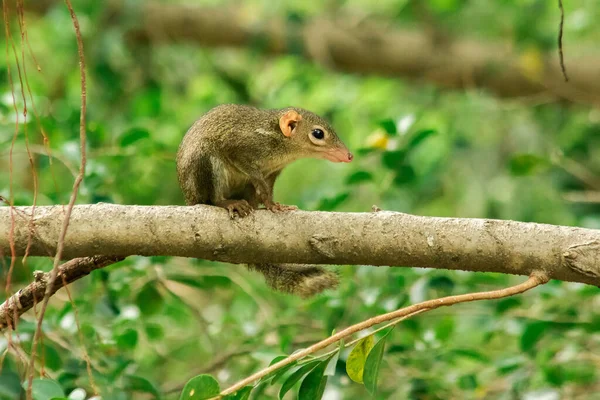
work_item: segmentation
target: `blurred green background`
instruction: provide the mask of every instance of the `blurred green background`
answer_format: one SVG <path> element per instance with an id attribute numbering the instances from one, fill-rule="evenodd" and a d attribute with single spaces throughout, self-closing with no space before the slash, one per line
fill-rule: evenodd
<path id="1" fill-rule="evenodd" d="M 419 215 L 494 218 L 600 228 L 600 108 L 593 104 L 541 95 L 501 99 L 483 85 L 461 90 L 447 90 L 425 80 L 344 73 L 310 61 L 296 53 L 267 56 L 260 42 L 243 48 L 204 47 L 196 43 L 134 40 L 128 33 L 139 25 L 145 1 L 108 2 L 73 0 L 84 39 L 88 78 L 87 168 L 78 203 L 108 202 L 147 205 L 183 204 L 175 173 L 175 152 L 185 132 L 200 115 L 220 103 L 244 103 L 270 108 L 301 106 L 327 117 L 356 156 L 354 163 L 339 165 L 320 160 L 300 160 L 285 170 L 275 186 L 275 200 L 309 210 L 368 212 L 372 206 Z M 92 395 L 81 346 L 90 356 L 94 379 L 104 399 L 177 399 L 186 380 L 204 371 L 216 377 L 223 388 L 267 365 L 275 357 L 305 347 L 346 326 L 399 307 L 437 296 L 493 289 L 522 281 L 522 277 L 418 269 L 340 266 L 341 287 L 307 302 L 270 291 L 260 277 L 240 266 L 166 257 L 131 257 L 72 285 L 73 304 L 62 291 L 52 299 L 44 324 L 44 373 L 59 383 L 66 396 L 81 387 Z M 600 325 L 598 288 L 554 281 L 523 296 L 432 311 L 403 322 L 388 336 L 377 399 L 600 399 Z M 35 183 L 27 154 L 27 141 L 35 163 L 38 205 L 67 204 L 79 161 L 80 86 L 76 43 L 69 13 L 63 2 L 25 1 L 27 41 L 23 43 L 13 3 L 7 9 L 12 39 L 1 33 L 8 54 L 0 59 L 0 195 L 20 206 L 33 204 Z M 554 55 L 560 13 L 555 1 L 538 0 L 470 1 L 466 0 L 244 1 L 191 1 L 192 6 L 224 9 L 256 24 L 284 21 L 292 30 L 313 19 L 370 20 L 383 29 L 408 29 L 418 32 L 432 32 L 450 41 L 466 39 L 501 43 L 520 56 L 524 73 L 536 74 L 542 53 Z M 600 2 L 582 0 L 565 2 L 565 48 L 567 71 L 571 57 L 588 55 L 589 48 L 600 54 Z M 25 367 L 5 335 L 0 341 L 4 356 L 0 379 L 0 399 L 19 399 Z M 346 351 L 340 358 L 337 374 L 329 379 L 324 399 L 353 399 L 369 396 L 364 387 L 349 380 L 345 372 Z M 18 260 L 12 279 L 12 291 L 30 283 L 34 269 L 50 270 L 50 259 Z M 35 321 L 30 311 L 9 340 L 29 354 Z M 278 384 L 256 389 L 253 399 L 277 398 Z M 48 158 L 41 130 L 46 134 L 53 158 Z M 10 259 L 4 258 L 3 288 Z M 28 113 L 27 123 L 23 120 L 24 92 Z M 162 2 L 166 10 L 179 2 Z"/>

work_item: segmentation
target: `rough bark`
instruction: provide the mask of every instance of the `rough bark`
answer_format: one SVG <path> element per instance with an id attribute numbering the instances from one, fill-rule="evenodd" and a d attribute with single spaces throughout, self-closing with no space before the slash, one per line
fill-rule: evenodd
<path id="1" fill-rule="evenodd" d="M 296 211 L 276 214 L 262 210 L 242 219 L 230 220 L 226 211 L 210 206 L 181 207 L 177 206 L 125 206 L 109 204 L 75 206 L 64 248 L 64 258 L 104 255 L 124 256 L 133 255 L 159 255 L 191 257 L 235 263 L 263 263 L 268 262 L 352 265 L 406 266 L 528 275 L 535 271 L 543 271 L 552 279 L 600 285 L 600 230 L 498 220 L 422 217 L 393 212 L 355 213 L 314 212 Z M 31 207 L 0 208 L 0 253 L 11 255 L 10 240 L 12 236 L 16 255 L 23 256 L 31 238 L 29 256 L 48 256 L 54 253 L 64 211 L 60 206 L 36 207 L 35 230 L 30 238 Z"/>

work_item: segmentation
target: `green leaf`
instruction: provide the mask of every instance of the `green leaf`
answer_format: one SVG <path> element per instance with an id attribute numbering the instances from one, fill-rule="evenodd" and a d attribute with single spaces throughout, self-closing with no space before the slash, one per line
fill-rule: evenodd
<path id="1" fill-rule="evenodd" d="M 64 398 L 65 394 L 63 390 L 60 385 L 56 382 L 50 379 L 34 378 L 32 385 L 32 394 L 33 400 L 50 400 L 54 398 Z M 23 381 L 22 387 L 26 390 L 28 385 L 28 381 Z"/>
<path id="2" fill-rule="evenodd" d="M 336 371 L 337 364 L 339 359 L 339 356 L 342 351 L 344 347 L 344 341 L 343 339 L 339 341 L 339 344 L 337 352 L 333 354 L 330 359 L 329 363 L 325 371 L 325 375 L 328 376 L 334 376 Z"/>
<path id="3" fill-rule="evenodd" d="M 8 370 L 5 365 L 0 374 L 0 398 L 18 399 L 21 392 L 21 386 L 20 379 L 18 374 L 12 371 Z"/>
<path id="4" fill-rule="evenodd" d="M 372 174 L 366 171 L 358 171 L 349 176 L 346 182 L 346 184 L 351 185 L 370 181 L 374 180 Z"/>
<path id="5" fill-rule="evenodd" d="M 408 165 L 403 165 L 397 168 L 397 172 L 394 178 L 393 183 L 397 186 L 401 186 L 409 183 L 415 180 L 416 176 L 415 170 L 412 166 Z"/>
<path id="6" fill-rule="evenodd" d="M 192 378 L 187 382 L 180 396 L 180 400 L 204 400 L 220 395 L 220 388 L 218 383 L 211 375 L 203 374 Z"/>
<path id="7" fill-rule="evenodd" d="M 281 400 L 285 395 L 303 376 L 307 374 L 315 368 L 321 361 L 316 360 L 307 363 L 303 365 L 291 374 L 282 385 L 279 394 L 279 399 Z"/>
<path id="8" fill-rule="evenodd" d="M 446 276 L 434 276 L 429 280 L 428 284 L 429 288 L 439 290 L 445 293 L 450 294 L 454 288 L 455 284 L 453 280 Z"/>
<path id="9" fill-rule="evenodd" d="M 351 351 L 346 362 L 346 371 L 350 379 L 358 383 L 363 383 L 363 376 L 364 368 L 367 356 L 373 347 L 374 339 L 372 335 L 368 335 L 360 340 Z"/>
<path id="10" fill-rule="evenodd" d="M 153 341 L 160 340 L 164 337 L 164 331 L 163 327 L 159 324 L 153 323 L 146 323 L 145 328 L 146 334 L 149 340 Z"/>
<path id="11" fill-rule="evenodd" d="M 347 192 L 331 197 L 321 199 L 318 209 L 324 211 L 332 211 L 340 205 L 351 195 Z"/>
<path id="12" fill-rule="evenodd" d="M 502 314 L 507 311 L 516 307 L 519 307 L 522 303 L 523 302 L 519 299 L 514 297 L 510 297 L 503 299 L 499 300 L 496 304 L 496 313 L 498 314 Z"/>
<path id="13" fill-rule="evenodd" d="M 193 287 L 204 290 L 209 289 L 213 289 L 218 287 L 223 288 L 227 288 L 231 286 L 231 279 L 225 276 L 212 276 L 208 275 L 204 276 L 195 276 L 179 275 L 175 274 L 173 275 L 168 275 L 168 280 L 174 281 Z"/>
<path id="14" fill-rule="evenodd" d="M 436 324 L 435 329 L 435 334 L 437 339 L 443 342 L 449 339 L 452 335 L 454 331 L 455 323 L 453 316 L 448 316 L 443 318 Z"/>
<path id="15" fill-rule="evenodd" d="M 48 345 L 48 344 L 44 343 L 42 348 L 45 365 L 48 368 L 54 371 L 57 371 L 61 369 L 63 364 L 60 354 L 54 347 Z"/>
<path id="16" fill-rule="evenodd" d="M 116 337 L 116 343 L 119 348 L 125 350 L 131 350 L 135 348 L 137 344 L 138 340 L 138 332 L 134 329 L 128 329 L 123 333 Z"/>
<path id="17" fill-rule="evenodd" d="M 139 392 L 148 393 L 153 395 L 155 399 L 159 399 L 160 395 L 158 391 L 152 383 L 146 379 L 142 377 L 132 375 L 124 376 L 124 386 L 127 391 L 132 391 Z"/>
<path id="18" fill-rule="evenodd" d="M 121 136 L 120 143 L 120 147 L 126 147 L 131 145 L 140 140 L 150 138 L 150 134 L 147 129 L 137 127 L 131 129 L 127 131 Z"/>
<path id="19" fill-rule="evenodd" d="M 379 126 L 385 130 L 385 132 L 391 135 L 396 135 L 397 133 L 397 127 L 395 121 L 392 119 L 385 119 L 379 122 Z"/>
<path id="20" fill-rule="evenodd" d="M 382 163 L 386 168 L 395 170 L 401 167 L 404 162 L 407 153 L 403 150 L 394 150 L 392 151 L 385 151 L 382 156 Z"/>
<path id="21" fill-rule="evenodd" d="M 546 167 L 550 165 L 548 161 L 541 157 L 534 154 L 519 154 L 512 157 L 509 164 L 509 169 L 512 175 L 517 176 L 522 176 L 531 175 Z"/>
<path id="22" fill-rule="evenodd" d="M 541 322 L 534 322 L 527 325 L 521 337 L 520 345 L 521 351 L 528 352 L 534 349 L 537 343 L 541 338 L 548 327 L 548 323 L 539 321 Z"/>
<path id="23" fill-rule="evenodd" d="M 319 400 L 322 398 L 328 378 L 324 374 L 331 358 L 331 357 L 319 363 L 305 378 L 301 384 L 298 395 L 298 400 Z"/>
<path id="24" fill-rule="evenodd" d="M 504 359 L 497 363 L 497 370 L 500 375 L 505 375 L 510 373 L 518 369 L 524 365 L 526 361 L 523 356 L 513 357 Z"/>
<path id="25" fill-rule="evenodd" d="M 385 347 L 385 343 L 388 336 L 393 329 L 393 326 L 374 346 L 368 354 L 364 368 L 364 384 L 367 390 L 373 395 L 376 393 L 378 376 Z"/>
<path id="26" fill-rule="evenodd" d="M 409 141 L 406 146 L 407 150 L 411 150 L 415 148 L 420 144 L 426 139 L 431 136 L 437 133 L 435 130 L 431 129 L 426 129 L 418 132 L 413 135 Z"/>
<path id="27" fill-rule="evenodd" d="M 280 370 L 280 369 L 277 370 L 272 372 L 268 374 L 259 380 L 259 383 L 267 382 L 271 380 Z M 284 355 L 280 355 L 282 356 L 278 356 L 271 360 L 271 361 L 268 366 L 271 366 L 284 359 L 288 357 L 289 356 Z M 286 367 L 282 367 L 282 369 L 284 368 Z M 290 365 L 286 366 L 287 367 Z"/>
<path id="28" fill-rule="evenodd" d="M 489 358 L 482 353 L 479 352 L 475 350 L 469 349 L 453 349 L 452 351 L 451 349 L 451 354 L 463 357 L 482 362 L 489 362 Z"/>
<path id="29" fill-rule="evenodd" d="M 224 399 L 229 400 L 245 400 L 249 399 L 251 393 L 254 388 L 253 386 L 246 386 L 232 394 L 225 396 Z"/>
<path id="30" fill-rule="evenodd" d="M 156 288 L 156 282 L 150 282 L 145 284 L 138 294 L 136 300 L 136 304 L 140 309 L 141 313 L 147 316 L 156 314 L 162 309 L 163 305 L 163 299 L 161 294 Z"/>
<path id="31" fill-rule="evenodd" d="M 271 385 L 275 384 L 280 378 L 284 375 L 292 368 L 297 365 L 297 361 L 295 361 L 283 367 L 278 369 L 272 376 L 271 374 Z"/>
<path id="32" fill-rule="evenodd" d="M 471 391 L 477 388 L 478 386 L 477 380 L 475 375 L 473 374 L 467 374 L 469 375 L 464 375 L 460 377 L 458 382 L 460 388 L 466 390 Z"/>

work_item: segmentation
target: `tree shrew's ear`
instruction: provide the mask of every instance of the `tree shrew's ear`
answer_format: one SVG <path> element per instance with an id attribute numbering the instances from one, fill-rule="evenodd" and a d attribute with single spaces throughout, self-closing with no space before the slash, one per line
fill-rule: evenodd
<path id="1" fill-rule="evenodd" d="M 281 130 L 285 137 L 290 137 L 298 122 L 302 120 L 302 116 L 297 112 L 293 110 L 290 110 L 280 117 L 279 124 Z"/>

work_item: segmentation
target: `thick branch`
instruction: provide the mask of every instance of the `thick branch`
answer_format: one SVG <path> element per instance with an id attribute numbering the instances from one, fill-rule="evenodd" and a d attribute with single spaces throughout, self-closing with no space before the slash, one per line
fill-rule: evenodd
<path id="1" fill-rule="evenodd" d="M 502 97 L 518 97 L 543 95 L 556 100 L 563 100 L 596 105 L 600 104 L 600 80 L 596 77 L 600 66 L 600 54 L 581 51 L 586 57 L 569 57 L 569 82 L 564 82 L 558 58 L 554 52 L 539 55 L 540 59 L 529 62 L 510 43 L 486 42 L 478 40 L 445 38 L 441 41 L 435 40 L 427 29 L 419 30 L 388 29 L 389 23 L 382 21 L 356 23 L 356 18 L 317 18 L 301 23 L 291 23 L 283 18 L 249 16 L 246 9 L 238 7 L 211 8 L 179 4 L 151 3 L 138 8 L 128 9 L 121 0 L 115 0 L 107 9 L 107 21 L 118 21 L 117 16 L 124 16 L 139 22 L 138 27 L 128 33 L 130 37 L 145 42 L 191 42 L 210 47 L 254 47 L 271 54 L 298 54 L 310 60 L 340 71 L 422 79 L 447 88 L 485 88 Z M 44 14 L 57 0 L 38 0 L 26 4 L 27 10 Z"/>
<path id="2" fill-rule="evenodd" d="M 167 4 L 149 4 L 141 10 L 141 26 L 131 35 L 145 41 L 162 42 L 188 41 L 211 47 L 243 47 L 256 46 L 272 54 L 292 53 L 298 54 L 336 70 L 355 73 L 370 73 L 393 76 L 423 79 L 444 87 L 454 88 L 477 87 L 487 88 L 499 96 L 512 97 L 546 95 L 552 98 L 600 105 L 600 80 L 596 77 L 600 66 L 600 53 L 569 61 L 569 83 L 564 81 L 556 53 L 540 54 L 533 71 L 525 62 L 522 55 L 506 44 L 465 39 L 449 40 L 437 44 L 426 32 L 383 28 L 384 24 L 363 22 L 358 26 L 352 25 L 344 18 L 316 18 L 301 24 L 274 18 L 253 22 L 240 9 L 212 8 Z"/>
<path id="3" fill-rule="evenodd" d="M 528 275 L 537 270 L 543 271 L 552 279 L 600 285 L 600 230 L 496 220 L 423 217 L 393 212 L 357 213 L 309 212 L 299 211 L 276 214 L 262 210 L 247 218 L 230 220 L 225 210 L 209 206 L 179 207 L 124 206 L 109 204 L 77 205 L 73 210 L 70 228 L 65 240 L 64 256 L 68 258 L 102 255 L 163 255 L 191 257 L 235 263 L 262 263 L 266 262 L 408 266 Z M 63 213 L 63 206 L 36 207 L 35 230 L 29 253 L 32 257 L 54 255 Z M 14 235 L 16 255 L 24 255 L 28 242 L 31 207 L 0 207 L 0 253 L 10 255 L 11 211 L 15 217 Z"/>

